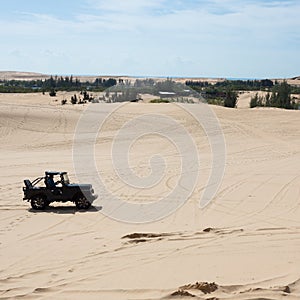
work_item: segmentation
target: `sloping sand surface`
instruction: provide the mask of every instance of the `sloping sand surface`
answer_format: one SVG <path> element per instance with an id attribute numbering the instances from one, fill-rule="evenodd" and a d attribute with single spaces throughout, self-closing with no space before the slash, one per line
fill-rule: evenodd
<path id="1" fill-rule="evenodd" d="M 67 105 L 61 106 L 46 95 L 8 95 L 0 94 L 1 174 L 0 179 L 0 299 L 23 297 L 27 299 L 178 299 L 236 299 L 240 300 L 261 299 L 300 299 L 300 130 L 300 112 L 275 109 L 227 109 L 220 107 L 212 107 L 219 119 L 225 135 L 227 151 L 226 169 L 223 182 L 213 202 L 203 209 L 199 209 L 199 200 L 206 182 L 204 178 L 200 178 L 195 190 L 186 204 L 166 219 L 143 225 L 135 225 L 114 221 L 93 208 L 85 212 L 76 210 L 72 203 L 65 205 L 55 204 L 43 213 L 30 210 L 30 204 L 22 201 L 22 191 L 23 179 L 41 177 L 45 170 L 68 170 L 72 181 L 77 181 L 72 163 L 72 144 L 75 127 L 84 107 Z M 173 168 L 169 168 L 162 184 L 151 192 L 136 193 L 117 180 L 108 161 L 108 151 L 110 143 L 119 123 L 139 111 L 145 112 L 162 111 L 182 120 L 186 127 L 192 131 L 203 158 L 203 175 L 207 175 L 209 151 L 203 131 L 187 118 L 172 104 L 133 104 L 127 105 L 103 130 L 103 137 L 97 140 L 96 158 L 108 186 L 117 194 L 131 201 L 156 201 L 156 197 L 172 188 L 178 169 L 174 146 L 167 147 L 156 135 L 149 136 L 146 144 L 142 142 L 132 148 L 133 154 L 131 158 L 136 172 L 145 175 L 149 171 L 146 167 L 149 153 L 157 151 L 168 154 L 167 160 Z M 105 113 L 112 104 L 97 104 L 100 113 Z"/>

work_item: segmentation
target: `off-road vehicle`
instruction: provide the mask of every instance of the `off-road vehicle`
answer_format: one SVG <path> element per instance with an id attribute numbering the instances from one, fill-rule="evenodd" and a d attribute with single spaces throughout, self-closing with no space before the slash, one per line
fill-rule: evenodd
<path id="1" fill-rule="evenodd" d="M 23 187 L 24 196 L 23 200 L 26 200 L 31 203 L 32 208 L 38 210 L 42 210 L 46 208 L 50 203 L 55 202 L 66 202 L 70 201 L 74 203 L 78 209 L 88 209 L 92 203 L 97 197 L 94 193 L 94 191 L 91 184 L 70 184 L 67 172 L 58 172 L 46 171 L 44 177 L 39 177 L 31 182 L 28 178 L 24 180 L 25 187 Z"/>

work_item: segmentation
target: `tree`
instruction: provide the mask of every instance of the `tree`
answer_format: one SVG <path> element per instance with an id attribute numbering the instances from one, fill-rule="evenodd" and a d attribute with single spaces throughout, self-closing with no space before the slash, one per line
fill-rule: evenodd
<path id="1" fill-rule="evenodd" d="M 270 100 L 270 106 L 273 107 L 278 107 L 279 105 L 277 93 L 275 92 L 275 88 L 273 88 Z"/>
<path id="2" fill-rule="evenodd" d="M 271 97 L 270 93 L 267 93 L 265 97 L 265 105 L 266 107 L 270 107 L 271 105 Z"/>
<path id="3" fill-rule="evenodd" d="M 90 95 L 86 92 L 88 91 L 84 91 L 82 92 L 83 96 L 83 100 L 86 101 L 84 100 L 90 101 Z"/>
<path id="4" fill-rule="evenodd" d="M 265 106 L 267 96 L 269 99 L 270 95 L 268 93 L 266 97 L 262 96 L 259 96 L 257 92 L 254 97 L 251 98 L 250 104 L 250 108 L 258 107 L 262 107 Z"/>
<path id="5" fill-rule="evenodd" d="M 278 89 L 278 97 L 279 107 L 281 108 L 290 109 L 292 108 L 291 101 L 291 88 L 289 84 L 284 80 L 279 86 Z"/>
<path id="6" fill-rule="evenodd" d="M 51 89 L 51 91 L 49 93 L 50 97 L 55 97 L 56 96 L 56 92 L 55 89 Z"/>
<path id="7" fill-rule="evenodd" d="M 49 81 L 49 85 L 51 88 L 55 88 L 56 87 L 56 83 L 55 78 L 54 80 L 52 75 L 49 80 L 47 81 Z"/>
<path id="8" fill-rule="evenodd" d="M 254 97 L 251 97 L 250 106 L 250 108 L 253 108 L 258 106 L 258 93 L 256 93 Z"/>
<path id="9" fill-rule="evenodd" d="M 75 95 L 71 97 L 71 102 L 72 104 L 76 104 L 77 102 L 77 98 L 76 93 Z"/>
<path id="10" fill-rule="evenodd" d="M 232 90 L 233 89 L 228 88 L 226 92 L 226 96 L 224 102 L 224 106 L 226 107 L 235 108 L 237 103 L 237 93 Z"/>
<path id="11" fill-rule="evenodd" d="M 268 93 L 264 96 L 258 96 L 258 94 L 256 94 L 252 99 L 251 97 L 250 107 L 262 106 L 271 107 L 275 107 L 287 109 L 296 109 L 297 107 L 296 103 L 292 101 L 291 94 L 291 90 L 292 92 L 291 86 L 285 81 L 283 81 L 283 82 L 273 87 L 272 92 L 272 94 Z"/>
<path id="12" fill-rule="evenodd" d="M 261 86 L 266 88 L 270 88 L 274 86 L 273 81 L 268 79 L 263 79 L 265 80 L 261 80 Z"/>

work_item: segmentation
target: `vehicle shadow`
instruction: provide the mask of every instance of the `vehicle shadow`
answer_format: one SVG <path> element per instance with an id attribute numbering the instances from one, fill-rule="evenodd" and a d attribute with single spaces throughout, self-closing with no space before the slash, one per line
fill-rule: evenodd
<path id="1" fill-rule="evenodd" d="M 93 213 L 98 212 L 102 210 L 102 206 L 98 207 L 91 206 L 89 209 L 85 210 L 80 210 L 73 206 L 50 206 L 43 210 L 35 210 L 31 208 L 28 209 L 29 212 L 34 213 L 48 213 L 63 214 L 67 214 L 86 213 Z"/>

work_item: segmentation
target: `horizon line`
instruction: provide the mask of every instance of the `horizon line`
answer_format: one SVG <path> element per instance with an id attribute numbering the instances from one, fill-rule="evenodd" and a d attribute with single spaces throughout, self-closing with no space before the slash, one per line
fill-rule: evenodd
<path id="1" fill-rule="evenodd" d="M 24 75 L 29 74 L 34 74 L 42 76 L 57 76 L 90 77 L 118 77 L 141 78 L 168 78 L 173 79 L 171 78 L 182 79 L 214 79 L 237 80 L 252 80 L 275 79 L 290 79 L 299 78 L 300 76 L 279 77 L 265 76 L 249 77 L 221 76 L 202 76 L 204 75 L 196 76 L 173 75 L 135 75 L 121 74 L 123 75 L 117 74 L 92 74 L 60 73 L 45 73 L 33 71 L 26 71 L 4 70 L 0 70 L 0 73 L 23 73 Z"/>

